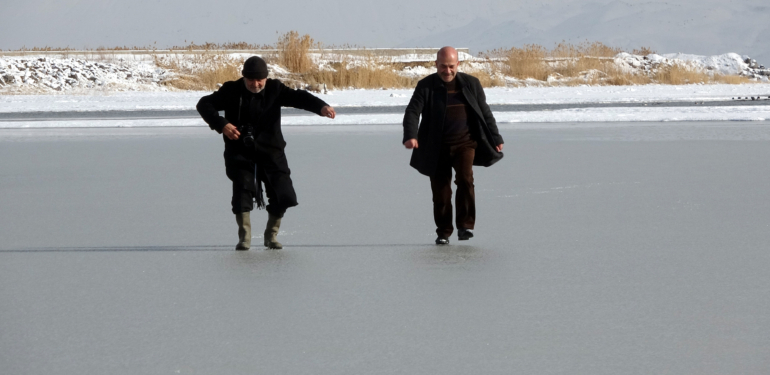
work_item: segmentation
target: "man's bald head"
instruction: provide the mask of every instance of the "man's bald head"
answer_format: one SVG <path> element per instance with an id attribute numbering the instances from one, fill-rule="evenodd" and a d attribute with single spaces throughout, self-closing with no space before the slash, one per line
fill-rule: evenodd
<path id="1" fill-rule="evenodd" d="M 437 54 L 436 65 L 439 76 L 445 82 L 450 82 L 454 80 L 459 66 L 458 54 L 456 49 L 450 46 L 445 46 L 439 50 Z"/>
<path id="2" fill-rule="evenodd" d="M 450 46 L 445 46 L 440 49 L 437 54 L 437 61 L 439 60 L 446 59 L 457 62 L 458 60 L 458 53 L 456 49 Z"/>

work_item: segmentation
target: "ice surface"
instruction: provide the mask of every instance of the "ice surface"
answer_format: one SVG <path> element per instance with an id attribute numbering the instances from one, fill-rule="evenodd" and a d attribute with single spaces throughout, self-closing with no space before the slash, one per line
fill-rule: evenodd
<path id="1" fill-rule="evenodd" d="M 770 364 L 769 276 L 770 206 L 767 196 L 770 129 L 753 123 L 717 122 L 575 128 L 566 123 L 553 129 L 503 129 L 506 157 L 492 168 L 475 168 L 478 214 L 475 239 L 445 247 L 435 247 L 428 180 L 410 168 L 398 127 L 286 127 L 287 153 L 300 204 L 287 213 L 279 237 L 286 247 L 281 251 L 232 252 L 237 229 L 229 209 L 230 187 L 223 171 L 221 138 L 206 128 L 4 130 L 0 137 L 0 364 L 9 374 L 176 374 L 276 373 L 555 374 L 766 374 Z M 255 242 L 259 242 L 265 212 L 254 213 Z"/>
<path id="2" fill-rule="evenodd" d="M 538 127 L 550 123 L 664 122 L 687 121 L 765 121 L 770 119 L 770 105 L 757 105 L 755 106 L 725 106 L 713 107 L 703 106 L 681 107 L 657 107 L 653 108 L 635 107 L 581 108 L 539 111 L 494 112 L 498 126 Z M 162 119 L 135 119 L 101 120 L 97 119 L 79 120 L 21 121 L 0 121 L 0 129 L 43 128 L 142 127 L 204 127 L 208 126 L 199 118 Z M 314 115 L 283 116 L 282 125 L 286 127 L 297 126 L 390 125 L 400 129 L 404 114 L 340 114 L 334 120 Z"/>

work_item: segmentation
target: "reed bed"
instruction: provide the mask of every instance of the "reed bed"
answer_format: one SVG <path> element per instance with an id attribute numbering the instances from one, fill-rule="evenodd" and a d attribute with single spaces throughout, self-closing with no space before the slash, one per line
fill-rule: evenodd
<path id="1" fill-rule="evenodd" d="M 404 63 L 396 61 L 391 57 L 379 55 L 374 50 L 355 55 L 328 55 L 324 53 L 323 45 L 308 35 L 291 31 L 278 36 L 275 46 L 244 43 L 204 44 L 191 43 L 183 48 L 192 51 L 205 51 L 191 56 L 167 55 L 155 56 L 155 63 L 160 67 L 177 72 L 177 77 L 165 83 L 177 89 L 190 90 L 212 90 L 223 82 L 240 78 L 240 68 L 242 61 L 226 54 L 226 49 L 259 49 L 272 51 L 262 56 L 269 62 L 287 70 L 278 77 L 290 86 L 315 90 L 357 88 L 369 89 L 390 88 L 412 88 L 421 77 L 403 73 L 405 68 L 425 67 L 424 72 L 434 71 L 432 62 Z M 623 68 L 615 62 L 614 57 L 623 50 L 602 43 L 585 41 L 577 44 L 562 42 L 549 49 L 538 44 L 488 51 L 472 62 L 461 63 L 460 70 L 478 77 L 484 87 L 536 85 L 546 86 L 601 85 L 639 85 L 655 83 L 676 85 L 696 83 L 718 83 L 737 84 L 751 82 L 747 77 L 719 75 L 684 64 L 663 64 L 647 71 Z M 656 52 L 648 47 L 641 47 L 632 51 L 634 55 L 645 56 Z M 116 46 L 115 50 L 130 49 Z"/>

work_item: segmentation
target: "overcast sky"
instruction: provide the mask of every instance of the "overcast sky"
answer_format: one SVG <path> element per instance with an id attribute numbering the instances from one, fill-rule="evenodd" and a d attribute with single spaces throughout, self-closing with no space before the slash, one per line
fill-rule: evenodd
<path id="1" fill-rule="evenodd" d="M 295 30 L 327 45 L 354 45 L 368 47 L 436 47 L 446 45 L 471 48 L 473 54 L 487 50 L 536 43 L 549 47 L 562 40 L 577 42 L 586 40 L 597 41 L 630 50 L 642 46 L 650 47 L 659 53 L 678 52 L 709 55 L 733 52 L 767 59 L 770 66 L 770 0 L 611 1 L 556 0 L 536 1 L 506 0 L 424 0 L 392 0 L 388 1 L 338 0 L 315 1 L 303 0 L 224 0 L 220 1 L 182 0 L 2 0 L 5 16 L 0 26 L 0 48 L 5 50 L 46 46 L 80 48 L 154 45 L 160 48 L 196 42 L 246 42 L 258 44 L 274 44 L 279 34 Z"/>

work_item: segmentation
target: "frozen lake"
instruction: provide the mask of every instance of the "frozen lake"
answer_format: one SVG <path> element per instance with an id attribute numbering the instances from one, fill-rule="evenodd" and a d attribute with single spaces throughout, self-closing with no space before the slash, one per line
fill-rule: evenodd
<path id="1" fill-rule="evenodd" d="M 402 147 L 400 126 L 286 127 L 287 153 L 300 204 L 287 212 L 279 238 L 285 250 L 235 252 L 236 226 L 229 207 L 230 185 L 224 173 L 222 138 L 206 128 L 0 130 L 0 372 L 11 374 L 232 374 L 236 373 L 337 374 L 767 374 L 770 369 L 770 201 L 770 124 L 751 122 L 502 125 L 506 157 L 492 168 L 476 168 L 478 217 L 474 240 L 435 247 L 429 181 L 408 166 L 409 152 Z M 265 211 L 253 213 L 255 243 L 260 243 Z"/>

